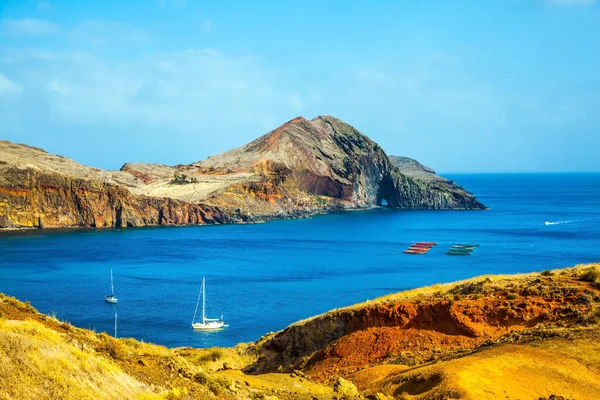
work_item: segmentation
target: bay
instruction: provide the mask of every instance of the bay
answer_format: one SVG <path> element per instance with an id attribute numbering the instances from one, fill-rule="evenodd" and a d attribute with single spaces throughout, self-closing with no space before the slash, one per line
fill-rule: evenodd
<path id="1" fill-rule="evenodd" d="M 276 221 L 262 224 L 192 227 L 135 228 L 102 230 L 56 230 L 1 233 L 0 238 L 0 291 L 32 303 L 38 310 L 81 327 L 113 333 L 114 312 L 119 312 L 118 335 L 170 346 L 229 346 L 255 340 L 267 333 L 285 328 L 288 324 L 335 308 L 353 304 L 401 290 L 485 274 L 530 272 L 600 261 L 600 174 L 474 174 L 448 176 L 472 192 L 491 209 L 487 211 L 408 211 L 383 209 L 339 213 L 298 220 Z M 190 326 L 202 277 L 206 277 L 210 317 L 222 315 L 230 327 L 217 332 L 194 332 Z M 444 253 L 452 244 L 465 242 L 481 244 L 470 257 L 451 257 Z M 436 241 L 440 244 L 425 255 L 406 255 L 401 252 L 414 241 Z M 112 267 L 119 305 L 104 304 L 104 297 L 110 290 L 109 271 Z"/>

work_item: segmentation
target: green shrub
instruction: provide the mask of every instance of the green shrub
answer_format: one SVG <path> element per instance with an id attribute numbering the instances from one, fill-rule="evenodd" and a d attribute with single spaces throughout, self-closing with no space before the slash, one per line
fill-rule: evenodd
<path id="1" fill-rule="evenodd" d="M 551 271 L 549 270 L 545 270 L 541 272 L 541 275 L 544 276 L 552 276 L 555 274 Z"/>
<path id="2" fill-rule="evenodd" d="M 203 364 L 216 361 L 222 358 L 223 356 L 223 351 L 218 348 L 214 348 L 216 349 L 212 349 L 206 353 L 199 355 L 196 360 L 199 364 Z"/>
<path id="3" fill-rule="evenodd" d="M 581 276 L 581 280 L 588 282 L 599 282 L 600 280 L 600 270 L 599 272 L 596 268 L 592 268 L 588 270 Z"/>
<path id="4" fill-rule="evenodd" d="M 212 392 L 217 396 L 221 395 L 225 389 L 231 386 L 231 382 L 227 379 L 225 378 L 215 377 L 217 378 L 212 378 L 208 383 L 208 389 Z"/>
<path id="5" fill-rule="evenodd" d="M 200 384 L 205 385 L 206 385 L 208 381 L 208 378 L 204 373 L 200 372 L 199 372 L 194 375 L 194 380 Z"/>
<path id="6" fill-rule="evenodd" d="M 515 300 L 519 298 L 517 297 L 519 297 L 517 293 L 509 293 L 506 295 L 506 299 L 511 300 Z"/>
<path id="7" fill-rule="evenodd" d="M 588 294 L 582 294 L 580 298 L 579 299 L 579 303 L 588 305 L 593 303 L 593 298 Z"/>
<path id="8" fill-rule="evenodd" d="M 172 180 L 169 182 L 172 184 L 184 185 L 185 184 L 197 183 L 197 179 L 195 178 L 190 178 L 185 174 L 178 175 L 176 174 Z"/>

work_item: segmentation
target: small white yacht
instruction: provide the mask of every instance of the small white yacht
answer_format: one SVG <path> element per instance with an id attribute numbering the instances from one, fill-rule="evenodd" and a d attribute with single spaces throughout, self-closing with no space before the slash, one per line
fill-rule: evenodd
<path id="1" fill-rule="evenodd" d="M 111 286 L 111 294 L 106 296 L 105 297 L 105 302 L 113 304 L 117 304 L 118 300 L 115 296 L 114 293 L 114 289 L 113 278 L 112 269 L 110 270 Z"/>
<path id="2" fill-rule="evenodd" d="M 219 319 L 213 318 L 207 318 L 205 313 L 206 303 L 205 282 L 205 278 L 203 278 L 201 287 L 197 302 L 196 307 L 192 321 L 192 326 L 194 330 L 216 330 L 228 326 L 224 323 L 222 315 Z M 200 322 L 195 322 L 199 304 L 200 303 L 200 299 L 202 299 L 202 318 Z"/>

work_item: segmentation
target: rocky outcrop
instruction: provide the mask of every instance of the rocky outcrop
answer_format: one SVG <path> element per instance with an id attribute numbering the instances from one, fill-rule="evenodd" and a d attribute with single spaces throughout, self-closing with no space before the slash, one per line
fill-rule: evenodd
<path id="1" fill-rule="evenodd" d="M 587 321 L 592 324 L 598 321 L 596 308 L 600 298 L 600 285 L 593 282 L 591 286 L 583 280 L 597 279 L 596 267 L 582 267 L 566 271 L 558 279 L 548 274 L 506 278 L 497 280 L 475 279 L 466 283 L 450 285 L 444 290 L 436 288 L 432 295 L 422 288 L 420 296 L 397 294 L 395 299 L 383 299 L 333 311 L 292 325 L 282 331 L 263 338 L 257 345 L 262 356 L 245 371 L 251 373 L 303 371 L 315 379 L 325 382 L 337 376 L 345 376 L 357 370 L 382 363 L 413 365 L 473 349 L 495 340 L 503 340 L 516 332 L 529 332 L 538 327 L 562 327 Z"/>
<path id="2" fill-rule="evenodd" d="M 404 174 L 413 178 L 424 180 L 445 180 L 445 179 L 437 175 L 433 169 L 424 165 L 413 159 L 407 157 L 395 156 L 389 156 L 390 161 Z"/>
<path id="3" fill-rule="evenodd" d="M 4 170 L 4 183 L 0 190 L 0 211 L 2 218 L 0 224 L 7 228 L 22 227 L 49 228 L 54 227 L 129 227 L 155 225 L 207 224 L 243 222 L 247 219 L 239 214 L 225 213 L 212 205 L 192 204 L 168 198 L 162 198 L 134 195 L 122 186 L 91 180 L 70 177 L 55 173 L 45 173 L 28 168 L 22 169 L 13 167 Z"/>
<path id="4" fill-rule="evenodd" d="M 251 222 L 280 218 L 292 218 L 335 210 L 361 209 L 384 205 L 394 208 L 417 209 L 485 209 L 473 196 L 454 183 L 438 177 L 427 170 L 428 179 L 406 173 L 392 162 L 380 146 L 348 124 L 329 116 L 320 116 L 310 121 L 299 117 L 244 146 L 189 165 L 125 164 L 120 171 L 105 171 L 81 165 L 64 157 L 49 154 L 37 148 L 0 141 L 0 228 L 35 227 L 110 227 Z"/>

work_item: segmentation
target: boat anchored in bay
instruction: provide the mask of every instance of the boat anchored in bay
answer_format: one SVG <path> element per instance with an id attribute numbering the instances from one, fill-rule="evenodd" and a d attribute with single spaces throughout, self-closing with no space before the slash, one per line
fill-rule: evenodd
<path id="1" fill-rule="evenodd" d="M 114 289 L 113 278 L 112 269 L 110 269 L 111 287 L 111 294 L 106 296 L 105 297 L 105 302 L 113 304 L 117 304 L 118 300 L 115 296 L 114 293 Z"/>
<path id="2" fill-rule="evenodd" d="M 203 278 L 202 283 L 197 302 L 196 307 L 192 321 L 192 326 L 194 330 L 215 330 L 229 326 L 224 323 L 222 315 L 219 319 L 213 318 L 207 318 L 205 310 L 206 306 L 206 299 L 205 278 Z M 200 303 L 200 299 L 202 299 L 202 315 L 201 322 L 195 322 L 199 304 Z"/>

